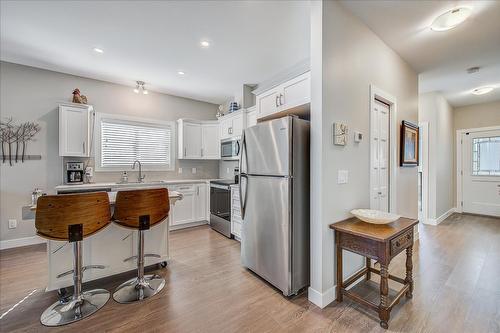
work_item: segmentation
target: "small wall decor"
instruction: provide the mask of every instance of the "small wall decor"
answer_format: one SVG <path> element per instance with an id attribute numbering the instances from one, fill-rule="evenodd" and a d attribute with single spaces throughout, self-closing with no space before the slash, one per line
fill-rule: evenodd
<path id="1" fill-rule="evenodd" d="M 4 121 L 0 121 L 0 137 L 1 145 L 2 163 L 5 163 L 7 159 L 11 167 L 13 164 L 13 159 L 16 163 L 20 160 L 24 164 L 25 159 L 32 160 L 41 159 L 41 155 L 25 155 L 27 147 L 29 141 L 33 141 L 35 136 L 40 130 L 40 126 L 33 122 L 26 122 L 19 125 L 15 125 L 12 118 L 8 118 Z"/>
<path id="2" fill-rule="evenodd" d="M 85 95 L 81 95 L 80 91 L 77 87 L 73 92 L 73 97 L 72 102 L 74 103 L 83 104 L 87 104 L 87 98 Z"/>
<path id="3" fill-rule="evenodd" d="M 344 146 L 347 144 L 348 126 L 344 123 L 339 123 L 341 122 L 337 123 L 333 123 L 333 141 L 334 145 L 339 145 Z"/>
<path id="4" fill-rule="evenodd" d="M 419 157 L 418 155 L 419 149 L 418 145 L 419 141 L 419 130 L 418 126 L 406 121 L 402 121 L 401 129 L 400 144 L 400 166 L 417 166 L 419 162 Z"/>

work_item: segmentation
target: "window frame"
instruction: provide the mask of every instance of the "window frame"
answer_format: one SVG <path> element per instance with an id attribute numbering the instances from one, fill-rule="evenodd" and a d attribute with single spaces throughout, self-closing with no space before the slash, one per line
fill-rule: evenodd
<path id="1" fill-rule="evenodd" d="M 487 137 L 482 137 L 472 138 L 471 143 L 471 176 L 474 177 L 500 177 L 499 170 L 494 170 L 495 174 L 491 174 L 491 170 L 487 171 L 490 173 L 486 174 L 478 174 L 481 172 L 486 172 L 479 169 L 476 172 L 474 169 L 474 164 L 477 163 L 479 167 L 480 165 L 480 153 L 479 149 L 476 153 L 478 154 L 477 159 L 474 158 L 474 152 L 475 145 L 478 145 L 478 150 L 479 148 L 480 143 L 475 144 L 474 140 L 488 139 L 489 142 L 491 142 L 491 138 L 500 138 L 500 137 L 496 136 L 485 136 Z M 495 140 L 494 142 L 500 142 L 500 141 Z"/>
<path id="2" fill-rule="evenodd" d="M 128 167 L 123 166 L 111 167 L 103 167 L 101 161 L 101 122 L 106 119 L 119 121 L 134 124 L 153 125 L 156 127 L 170 128 L 171 131 L 170 166 L 150 165 L 145 164 L 141 166 L 143 171 L 174 171 L 176 166 L 176 125 L 175 121 L 167 121 L 155 119 L 132 116 L 117 114 L 112 114 L 96 112 L 95 119 L 95 127 L 94 131 L 95 135 L 94 141 L 95 153 L 94 157 L 95 163 L 94 167 L 96 172 L 109 172 L 132 171 L 132 164 Z"/>

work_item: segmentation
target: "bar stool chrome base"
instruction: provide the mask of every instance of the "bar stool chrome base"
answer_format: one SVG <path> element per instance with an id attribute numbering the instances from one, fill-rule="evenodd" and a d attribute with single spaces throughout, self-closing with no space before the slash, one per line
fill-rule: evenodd
<path id="1" fill-rule="evenodd" d="M 78 297 L 76 299 L 72 298 L 69 301 L 65 302 L 58 301 L 45 310 L 42 314 L 40 320 L 43 325 L 52 327 L 65 325 L 85 318 L 91 315 L 104 306 L 110 298 L 110 294 L 107 290 L 101 289 L 95 289 L 93 290 L 85 291 Z"/>
<path id="2" fill-rule="evenodd" d="M 118 286 L 113 294 L 113 298 L 116 302 L 121 303 L 131 303 L 139 301 L 146 299 L 155 295 L 161 291 L 165 285 L 165 280 L 155 273 L 154 275 L 145 275 L 142 280 L 136 277 L 125 282 Z"/>

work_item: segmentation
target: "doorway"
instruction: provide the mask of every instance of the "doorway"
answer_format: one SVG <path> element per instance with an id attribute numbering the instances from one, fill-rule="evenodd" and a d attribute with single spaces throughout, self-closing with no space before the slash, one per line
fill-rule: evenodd
<path id="1" fill-rule="evenodd" d="M 429 143 L 429 122 L 420 122 L 419 125 L 419 141 L 418 145 L 419 151 L 418 180 L 418 217 L 420 222 L 426 223 L 429 215 L 429 169 L 428 165 Z"/>
<path id="2" fill-rule="evenodd" d="M 500 217 L 500 127 L 491 127 L 489 128 L 470 129 L 457 131 L 457 206 L 461 212 Z"/>
<path id="3" fill-rule="evenodd" d="M 372 85 L 370 87 L 370 181 L 370 208 L 387 212 L 396 212 L 396 202 L 395 189 L 396 144 L 395 140 L 396 136 L 396 99 Z"/>

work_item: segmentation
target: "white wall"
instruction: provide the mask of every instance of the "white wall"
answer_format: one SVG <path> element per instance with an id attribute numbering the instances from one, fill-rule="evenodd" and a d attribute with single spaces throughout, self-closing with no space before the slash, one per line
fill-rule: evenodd
<path id="1" fill-rule="evenodd" d="M 478 104 L 467 106 L 454 108 L 454 126 L 455 130 L 461 129 L 486 127 L 493 126 L 500 126 L 500 100 L 495 102 Z"/>
<path id="2" fill-rule="evenodd" d="M 397 98 L 397 123 L 401 124 L 402 120 L 417 122 L 418 114 L 418 78 L 412 68 L 404 61 L 364 24 L 335 1 L 316 1 L 312 3 L 311 55 L 312 85 L 311 118 L 312 135 L 311 166 L 311 286 L 309 290 L 309 300 L 320 306 L 325 306 L 333 300 L 336 282 L 334 278 L 334 232 L 327 226 L 350 216 L 349 211 L 355 208 L 369 208 L 369 138 L 369 113 L 370 83 Z M 407 217 L 417 217 L 417 168 L 398 168 L 396 174 L 397 213 Z M 332 141 L 332 124 L 337 121 L 344 121 L 349 127 L 350 133 L 348 146 L 333 146 Z M 344 254 L 344 268 L 345 276 L 350 275 L 363 264 L 363 258 L 353 254 Z M 349 169 L 349 184 L 338 185 L 336 181 L 338 169 Z M 360 144 L 354 144 L 352 134 L 355 129 L 365 134 L 365 139 Z M 399 125 L 395 140 L 399 143 Z"/>
<path id="3" fill-rule="evenodd" d="M 0 240 L 6 240 L 34 236 L 34 220 L 21 221 L 21 207 L 30 202 L 33 188 L 38 187 L 53 193 L 53 188 L 62 182 L 62 160 L 58 154 L 58 114 L 57 109 L 59 101 L 69 101 L 74 88 L 78 87 L 86 95 L 97 112 L 116 113 L 165 120 L 175 120 L 179 118 L 214 119 L 217 109 L 216 105 L 168 95 L 151 92 L 149 95 L 135 94 L 130 87 L 9 63 L 0 62 L 0 105 L 1 117 L 12 117 L 17 121 L 35 121 L 40 124 L 42 129 L 35 141 L 29 145 L 28 154 L 42 154 L 42 161 L 30 161 L 10 167 L 5 164 L 1 165 L 0 206 Z M 219 166 L 217 161 L 176 161 L 176 172 L 147 172 L 148 179 L 203 178 L 213 178 L 218 177 Z M 95 181 L 119 181 L 119 173 L 96 173 Z M 18 219 L 18 229 L 8 229 L 8 219 Z M 197 167 L 197 174 L 191 174 L 191 167 Z M 183 173 L 178 175 L 177 167 L 183 167 Z"/>
<path id="4" fill-rule="evenodd" d="M 429 219 L 437 219 L 451 209 L 455 207 L 454 176 L 454 141 L 455 143 L 453 110 L 444 97 L 439 92 L 434 92 L 419 95 L 419 122 L 425 121 L 429 123 Z"/>

